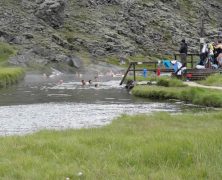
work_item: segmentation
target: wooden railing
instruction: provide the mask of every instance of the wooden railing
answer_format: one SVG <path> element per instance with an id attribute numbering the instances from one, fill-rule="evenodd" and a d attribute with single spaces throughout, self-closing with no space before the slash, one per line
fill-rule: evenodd
<path id="1" fill-rule="evenodd" d="M 187 63 L 190 63 L 191 64 L 191 68 L 193 68 L 195 63 L 194 60 L 194 58 L 195 56 L 199 58 L 201 56 L 197 53 L 188 53 L 187 56 Z M 177 54 L 174 54 L 174 59 L 176 60 L 180 60 L 180 54 L 179 53 L 175 53 Z M 179 58 L 177 58 L 178 56 Z"/>
<path id="2" fill-rule="evenodd" d="M 139 71 L 144 71 L 144 69 L 147 69 L 147 71 L 151 71 L 156 72 L 157 70 L 158 65 L 158 61 L 146 61 L 142 62 L 131 62 L 130 61 L 129 66 L 122 79 L 120 83 L 121 86 L 125 80 L 126 77 L 128 73 L 133 71 L 133 78 L 135 82 L 136 80 L 136 72 Z M 193 69 L 196 62 L 194 60 L 195 55 L 199 60 L 199 54 L 195 53 L 188 53 L 187 56 L 187 63 L 190 63 L 191 65 L 191 69 Z M 160 68 L 160 72 L 174 72 L 174 71 L 171 67 L 170 69 L 164 68 Z M 135 67 L 139 65 L 151 65 L 152 67 L 153 68 L 148 68 L 146 67 L 142 69 L 137 68 Z M 174 54 L 174 59 L 176 60 L 180 60 L 180 54 Z"/>
<path id="3" fill-rule="evenodd" d="M 158 63 L 157 61 L 151 61 L 147 62 L 130 62 L 129 66 L 122 79 L 120 83 L 121 86 L 125 80 L 125 79 L 128 74 L 128 73 L 133 71 L 133 78 L 135 82 L 136 80 L 136 71 L 141 71 L 141 72 L 145 70 L 143 69 L 147 69 L 147 71 L 151 71 L 155 72 L 157 71 L 157 67 Z M 141 69 L 142 68 L 137 68 L 135 67 L 139 65 L 151 65 L 155 67 L 149 68 L 146 67 Z M 163 68 L 159 70 L 162 72 L 173 72 L 174 70 L 172 68 L 170 69 Z"/>

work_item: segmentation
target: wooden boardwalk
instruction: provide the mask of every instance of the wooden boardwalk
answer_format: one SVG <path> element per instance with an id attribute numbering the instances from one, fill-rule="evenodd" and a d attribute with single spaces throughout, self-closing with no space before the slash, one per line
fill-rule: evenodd
<path id="1" fill-rule="evenodd" d="M 215 69 L 208 68 L 204 69 L 187 69 L 184 75 L 186 79 L 187 78 L 189 80 L 193 81 L 202 80 L 209 76 L 210 75 L 217 73 L 221 73 L 221 69 Z"/>
<path id="2" fill-rule="evenodd" d="M 129 72 L 133 72 L 133 80 L 136 81 L 136 72 L 143 72 L 145 68 L 147 71 L 151 71 L 155 72 L 157 71 L 157 67 L 158 63 L 157 61 L 148 61 L 146 62 L 130 62 L 129 66 L 124 75 L 124 76 L 121 81 L 120 84 L 121 86 L 124 83 L 125 79 Z M 173 69 L 160 69 L 161 72 L 174 72 Z M 143 68 L 138 68 L 136 67 L 140 66 L 143 65 Z M 148 68 L 147 65 L 150 65 L 151 67 L 152 68 Z"/>
<path id="3" fill-rule="evenodd" d="M 175 75 L 174 69 L 170 68 L 168 68 L 158 67 L 158 62 L 156 61 L 149 61 L 145 62 L 130 62 L 129 66 L 124 75 L 120 83 L 121 86 L 124 82 L 129 72 L 133 72 L 133 80 L 136 81 L 136 72 L 143 72 L 145 68 L 149 73 L 151 71 L 155 73 L 158 71 L 161 73 L 171 73 L 173 77 L 174 76 L 175 76 L 179 78 L 187 79 L 191 81 L 202 80 L 206 78 L 208 76 L 212 74 L 218 73 L 222 73 L 222 69 L 214 69 L 210 68 L 202 69 L 196 69 L 192 68 L 188 69 L 185 70 L 182 76 L 179 76 Z M 193 67 L 193 62 L 194 64 L 193 58 L 191 58 L 192 61 L 187 63 L 191 63 L 191 67 Z M 140 66 L 139 67 L 139 68 L 136 67 Z M 150 67 L 147 66 L 149 65 Z"/>

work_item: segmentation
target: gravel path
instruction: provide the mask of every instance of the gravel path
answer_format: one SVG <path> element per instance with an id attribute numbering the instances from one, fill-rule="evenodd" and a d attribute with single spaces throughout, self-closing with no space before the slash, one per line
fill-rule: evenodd
<path id="1" fill-rule="evenodd" d="M 195 87 L 199 87 L 211 89 L 215 89 L 222 90 L 222 87 L 214 86 L 208 86 L 199 84 L 195 82 L 191 82 L 190 81 L 186 82 L 183 82 L 189 86 Z"/>

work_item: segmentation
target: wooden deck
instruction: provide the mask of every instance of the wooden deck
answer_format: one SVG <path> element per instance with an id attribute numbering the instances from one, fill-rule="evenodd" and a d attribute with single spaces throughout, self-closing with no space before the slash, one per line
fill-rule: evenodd
<path id="1" fill-rule="evenodd" d="M 187 78 L 189 80 L 194 81 L 206 79 L 206 77 L 208 77 L 210 75 L 217 73 L 221 73 L 222 71 L 222 69 L 212 69 L 208 68 L 206 69 L 187 69 L 185 75 L 184 73 L 185 78 Z"/>

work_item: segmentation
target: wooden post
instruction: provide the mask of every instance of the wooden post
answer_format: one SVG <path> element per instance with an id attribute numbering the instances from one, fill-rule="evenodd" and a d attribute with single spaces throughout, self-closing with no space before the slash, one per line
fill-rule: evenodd
<path id="1" fill-rule="evenodd" d="M 134 77 L 134 81 L 136 81 L 136 75 L 135 66 L 135 62 L 133 65 Z"/>
<path id="2" fill-rule="evenodd" d="M 177 60 L 177 56 L 178 55 L 174 54 L 174 60 Z"/>
<path id="3" fill-rule="evenodd" d="M 191 67 L 193 70 L 193 54 L 191 54 Z"/>
<path id="4" fill-rule="evenodd" d="M 124 75 L 123 79 L 121 80 L 120 85 L 122 85 L 128 73 L 129 72 L 132 65 L 132 64 L 131 62 L 125 74 Z"/>

